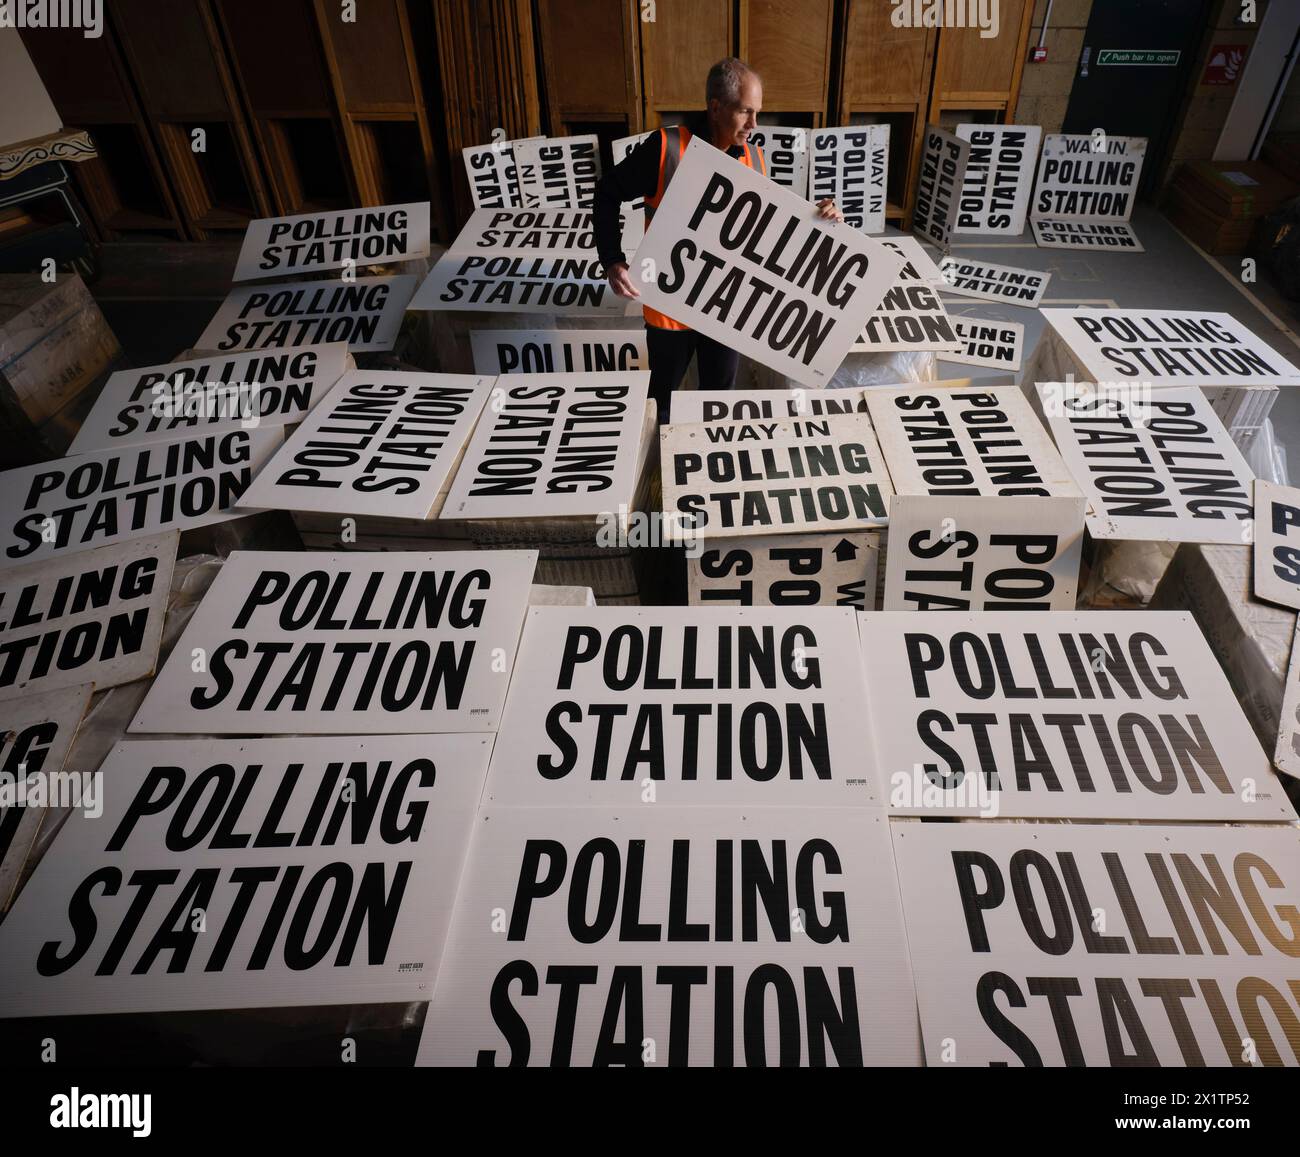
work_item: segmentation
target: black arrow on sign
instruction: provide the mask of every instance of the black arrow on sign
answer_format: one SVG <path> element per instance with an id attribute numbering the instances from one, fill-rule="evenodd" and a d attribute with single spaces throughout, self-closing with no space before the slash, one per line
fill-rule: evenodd
<path id="1" fill-rule="evenodd" d="M 856 545 L 846 539 L 841 539 L 834 549 L 834 555 L 837 561 L 846 562 L 855 559 L 858 549 Z"/>

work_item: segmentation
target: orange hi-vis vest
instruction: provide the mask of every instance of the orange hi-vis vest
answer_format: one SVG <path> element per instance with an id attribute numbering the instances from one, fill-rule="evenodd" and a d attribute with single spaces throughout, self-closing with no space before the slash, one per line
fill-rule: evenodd
<path id="1" fill-rule="evenodd" d="M 653 197 L 647 197 L 644 203 L 645 223 L 647 230 L 663 197 L 668 183 L 671 179 L 692 137 L 690 130 L 683 125 L 659 129 L 660 143 L 659 171 L 656 191 Z M 676 330 L 686 330 L 690 328 L 645 305 L 642 312 L 646 323 L 657 328 Z M 754 161 L 756 155 L 760 172 L 766 177 L 766 165 L 762 150 L 747 143 L 744 148 L 744 155 L 735 159 L 751 169 L 756 167 Z"/>

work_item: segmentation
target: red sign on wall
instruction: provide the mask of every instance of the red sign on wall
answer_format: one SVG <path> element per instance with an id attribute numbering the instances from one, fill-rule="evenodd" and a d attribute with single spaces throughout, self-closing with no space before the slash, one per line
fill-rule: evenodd
<path id="1" fill-rule="evenodd" d="M 1226 86 L 1235 84 L 1239 78 L 1249 50 L 1247 45 L 1220 45 L 1212 47 L 1201 82 L 1202 85 Z"/>

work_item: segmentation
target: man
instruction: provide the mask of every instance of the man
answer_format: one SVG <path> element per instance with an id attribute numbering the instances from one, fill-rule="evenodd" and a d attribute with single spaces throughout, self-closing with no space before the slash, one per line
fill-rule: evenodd
<path id="1" fill-rule="evenodd" d="M 762 106 L 762 86 L 759 76 L 740 59 L 728 58 L 711 67 L 706 82 L 707 112 L 688 115 L 685 125 L 662 128 L 638 145 L 596 185 L 594 207 L 595 247 L 614 293 L 631 300 L 640 297 L 621 245 L 620 216 L 622 203 L 644 197 L 647 228 L 692 136 L 699 136 L 743 164 L 766 175 L 765 159 L 757 146 L 748 143 Z M 696 358 L 701 389 L 733 389 L 740 357 L 736 351 L 644 306 L 652 391 L 662 420 L 667 419 L 669 396 L 680 385 L 693 354 Z M 817 203 L 818 216 L 840 222 L 844 216 L 830 198 Z"/>

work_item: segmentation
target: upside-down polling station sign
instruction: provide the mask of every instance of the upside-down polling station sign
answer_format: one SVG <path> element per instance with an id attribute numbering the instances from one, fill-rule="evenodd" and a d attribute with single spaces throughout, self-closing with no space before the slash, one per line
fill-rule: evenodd
<path id="1" fill-rule="evenodd" d="M 886 525 L 892 487 L 868 416 L 856 413 L 815 418 L 665 426 L 661 432 L 661 463 L 664 510 L 670 517 L 665 532 L 670 540 L 776 533 L 860 529 Z"/>
<path id="2" fill-rule="evenodd" d="M 491 743 L 488 735 L 441 735 L 121 742 L 106 760 L 101 816 L 75 811 L 0 927 L 0 1017 L 245 1008 L 428 1000 L 433 989 Z"/>
<path id="3" fill-rule="evenodd" d="M 596 1067 L 920 1065 L 916 1008 L 884 814 L 876 808 L 689 808 L 634 804 L 629 808 L 485 809 L 479 815 L 434 1000 L 425 1019 L 416 1065 Z"/>
<path id="4" fill-rule="evenodd" d="M 517 164 L 514 149 L 518 141 L 496 140 L 489 144 L 465 147 L 462 151 L 466 175 L 474 208 L 516 208 L 521 206 Z"/>
<path id="5" fill-rule="evenodd" d="M 967 297 L 1034 308 L 1041 302 L 1051 277 L 1050 273 L 1005 266 L 988 262 L 949 256 L 942 260 L 940 268 L 944 281 L 944 292 Z"/>
<path id="6" fill-rule="evenodd" d="M 430 207 L 428 201 L 254 220 L 247 227 L 232 280 L 238 281 L 394 263 L 427 256 L 430 250 Z"/>
<path id="7" fill-rule="evenodd" d="M 648 370 L 647 340 L 644 327 L 636 329 L 503 330 L 474 329 L 470 335 L 476 373 L 495 375 L 522 373 L 580 373 Z"/>
<path id="8" fill-rule="evenodd" d="M 235 551 L 229 556 L 128 728 L 131 733 L 308 734 L 475 732 L 496 731 L 538 556 L 533 551 L 347 553 L 343 554 Z"/>
<path id="9" fill-rule="evenodd" d="M 1056 495 L 1078 497 L 1080 489 L 1018 386 L 942 389 L 929 385 L 898 388 L 870 388 L 866 392 L 872 420 L 896 493 L 938 496 L 978 495 L 1016 497 Z"/>
<path id="10" fill-rule="evenodd" d="M 909 611 L 1072 610 L 1075 606 L 1084 532 L 1084 497 L 963 497 L 896 494 L 891 501 L 889 536 L 883 609 Z"/>
<path id="11" fill-rule="evenodd" d="M 955 331 L 964 348 L 958 353 L 945 353 L 941 360 L 987 368 L 1000 369 L 1013 374 L 1021 369 L 1025 328 L 1021 323 L 954 315 L 951 320 Z"/>
<path id="12" fill-rule="evenodd" d="M 730 608 L 533 607 L 528 614 L 500 731 L 509 739 L 496 747 L 483 797 L 484 806 L 549 807 L 732 804 L 751 806 L 880 806 L 875 775 L 864 759 L 870 745 L 862 708 L 866 695 L 852 610 L 824 607 L 734 609 Z"/>
<path id="13" fill-rule="evenodd" d="M 980 124 L 969 123 L 957 126 L 956 135 L 971 145 L 959 199 L 954 234 L 1020 235 L 1024 229 L 1034 171 L 1042 133 L 1041 126 Z"/>
<path id="14" fill-rule="evenodd" d="M 179 536 L 175 530 L 149 538 L 135 539 L 89 551 L 60 556 L 7 570 L 0 594 L 0 700 L 92 682 L 98 691 L 152 675 L 163 630 Z"/>
<path id="15" fill-rule="evenodd" d="M 960 194 L 971 149 L 969 142 L 931 124 L 926 129 L 917 186 L 912 227 L 913 232 L 946 251 L 957 222 L 960 206 Z"/>
<path id="16" fill-rule="evenodd" d="M 208 432 L 264 426 L 280 426 L 299 422 L 352 365 L 345 343 L 192 359 L 168 364 L 116 372 L 109 377 L 68 450 L 72 454 L 183 437 L 197 429 Z"/>
<path id="17" fill-rule="evenodd" d="M 818 416 L 867 412 L 866 389 L 859 387 L 841 389 L 813 390 L 796 387 L 787 389 L 765 390 L 678 390 L 671 395 L 671 416 L 674 424 L 731 422 L 790 417 Z"/>
<path id="18" fill-rule="evenodd" d="M 927 1061 L 930 1066 L 1240 1067 L 1300 1064 L 1294 900 L 1300 888 L 1300 834 L 1287 828 L 1028 824 L 924 824 L 893 821 L 894 845 Z"/>
<path id="19" fill-rule="evenodd" d="M 634 265 L 643 303 L 807 386 L 830 380 L 865 323 L 897 278 L 903 264 L 902 258 L 853 229 L 819 220 L 812 205 L 693 137 L 637 253 Z"/>
<path id="20" fill-rule="evenodd" d="M 282 430 L 274 427 L 204 435 L 67 457 L 0 473 L 0 538 L 3 566 L 80 551 L 171 530 L 185 530 L 242 516 L 235 508 L 254 476 L 282 441 Z"/>
<path id="21" fill-rule="evenodd" d="M 749 142 L 762 150 L 766 163 L 766 176 L 801 197 L 808 196 L 809 162 L 808 128 L 761 125 L 750 133 Z"/>
<path id="22" fill-rule="evenodd" d="M 392 349 L 418 279 L 415 275 L 393 275 L 329 281 L 321 280 L 236 288 L 230 292 L 196 344 L 196 349 L 220 352 L 273 349 L 338 342 L 346 343 L 352 351 L 384 351 Z"/>
<path id="23" fill-rule="evenodd" d="M 881 540 L 877 531 L 859 531 L 842 534 L 770 535 L 728 540 L 721 546 L 687 554 L 688 606 L 839 606 L 874 611 Z"/>
<path id="24" fill-rule="evenodd" d="M 1077 308 L 1073 309 L 1042 309 L 1041 313 L 1096 382 L 1136 380 L 1158 386 L 1191 384 L 1199 386 L 1259 385 L 1300 386 L 1300 370 L 1229 314 L 1186 310 Z"/>
<path id="25" fill-rule="evenodd" d="M 889 126 L 885 124 L 809 129 L 811 140 L 808 196 L 814 203 L 830 197 L 844 213 L 846 223 L 866 233 L 881 233 L 885 227 L 889 149 Z M 769 153 L 769 174 L 772 167 Z"/>
<path id="26" fill-rule="evenodd" d="M 513 147 L 516 165 L 521 207 L 526 208 L 591 208 L 594 201 L 595 187 L 600 175 L 599 137 L 587 135 L 558 138 L 528 138 L 516 141 Z"/>
<path id="27" fill-rule="evenodd" d="M 1196 387 L 1150 389 L 1047 383 L 1036 386 L 1062 457 L 1089 500 L 1087 526 L 1093 538 L 1209 543 L 1241 543 L 1246 541 L 1244 524 L 1253 518 L 1253 472 L 1201 390 Z"/>
<path id="28" fill-rule="evenodd" d="M 893 814 L 1129 820 L 1292 822 L 1295 814 L 1229 684 L 1191 615 L 1183 612 L 1071 611 L 1036 616 L 978 606 L 976 614 L 881 613 L 860 619 L 877 765 Z"/>
<path id="29" fill-rule="evenodd" d="M 1257 478 L 1254 485 L 1254 520 L 1253 577 L 1254 593 L 1257 598 L 1300 610 L 1300 490 Z"/>
<path id="30" fill-rule="evenodd" d="M 1075 218 L 1129 221 L 1136 198 L 1147 144 L 1147 138 L 1110 136 L 1099 133 L 1091 135 L 1050 134 L 1045 137 L 1041 154 L 1031 214 L 1034 218 Z"/>
<path id="31" fill-rule="evenodd" d="M 471 375 L 359 370 L 345 375 L 260 472 L 241 500 L 242 508 L 299 510 L 418 519 L 432 517 L 496 379 Z"/>

